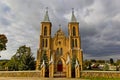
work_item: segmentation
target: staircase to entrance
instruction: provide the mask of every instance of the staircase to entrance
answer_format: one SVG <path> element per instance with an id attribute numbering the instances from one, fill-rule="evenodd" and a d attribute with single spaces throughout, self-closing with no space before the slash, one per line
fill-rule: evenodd
<path id="1" fill-rule="evenodd" d="M 54 72 L 54 77 L 57 78 L 61 77 L 59 78 L 65 78 L 66 76 L 66 72 L 56 72 L 55 74 Z"/>

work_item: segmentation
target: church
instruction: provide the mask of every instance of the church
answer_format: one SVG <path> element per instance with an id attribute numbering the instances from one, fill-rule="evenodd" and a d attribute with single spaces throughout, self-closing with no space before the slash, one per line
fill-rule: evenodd
<path id="1" fill-rule="evenodd" d="M 61 26 L 58 30 L 54 35 L 54 36 L 51 35 L 52 29 L 52 24 L 49 18 L 48 11 L 47 9 L 44 16 L 44 20 L 41 22 L 40 27 L 40 33 L 39 48 L 37 52 L 36 69 L 41 71 L 42 77 L 69 77 L 67 78 L 74 77 L 80 77 L 80 71 L 84 68 L 82 67 L 83 59 L 83 53 L 81 47 L 81 42 L 79 30 L 79 22 L 77 22 L 77 20 L 74 14 L 74 10 L 72 10 L 71 19 L 71 20 L 68 24 L 67 29 L 68 27 L 68 36 L 66 36 L 64 32 L 63 33 Z"/>

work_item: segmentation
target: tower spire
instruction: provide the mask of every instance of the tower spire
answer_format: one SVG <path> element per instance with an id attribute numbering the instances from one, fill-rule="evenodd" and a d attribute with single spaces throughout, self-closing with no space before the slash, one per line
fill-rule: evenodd
<path id="1" fill-rule="evenodd" d="M 74 14 L 74 8 L 72 8 L 72 13 L 71 22 L 77 22 L 76 18 Z"/>
<path id="2" fill-rule="evenodd" d="M 45 14 L 43 22 L 50 22 L 48 12 L 48 7 L 46 7 L 46 14 Z"/>

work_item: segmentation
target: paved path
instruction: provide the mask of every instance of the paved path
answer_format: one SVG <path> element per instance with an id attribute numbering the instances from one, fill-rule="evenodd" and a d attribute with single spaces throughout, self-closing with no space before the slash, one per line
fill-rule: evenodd
<path id="1" fill-rule="evenodd" d="M 45 78 L 33 77 L 0 77 L 0 80 L 90 80 L 88 79 L 81 79 L 69 78 Z"/>

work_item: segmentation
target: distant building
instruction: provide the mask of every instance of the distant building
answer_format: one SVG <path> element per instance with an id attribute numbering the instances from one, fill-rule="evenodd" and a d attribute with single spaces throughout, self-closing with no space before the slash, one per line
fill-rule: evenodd
<path id="1" fill-rule="evenodd" d="M 116 71 L 117 69 L 117 67 L 113 65 L 109 65 L 109 70 L 112 71 Z"/>
<path id="2" fill-rule="evenodd" d="M 82 65 L 83 61 L 83 55 L 81 47 L 81 41 L 79 33 L 79 21 L 78 23 L 74 14 L 74 11 L 72 11 L 72 15 L 71 20 L 68 24 L 68 36 L 66 36 L 62 30 L 61 26 L 59 26 L 59 30 L 57 31 L 53 37 L 51 36 L 52 28 L 52 24 L 49 19 L 48 12 L 47 10 L 45 15 L 44 18 L 44 19 L 41 23 L 40 30 L 41 30 L 39 47 L 37 55 L 36 68 L 36 70 L 39 70 L 39 68 L 42 64 L 41 59 L 43 62 L 42 57 L 43 56 L 41 55 L 46 54 L 49 62 L 48 65 L 49 63 L 49 72 L 48 70 L 49 77 L 54 77 L 58 73 L 67 77 L 71 77 L 71 72 L 72 74 L 71 68 L 72 68 L 71 64 L 72 65 L 71 61 L 74 57 L 76 60 L 75 67 L 79 66 L 81 71 L 83 69 Z M 79 73 L 79 69 L 77 69 L 73 72 L 75 72 L 75 75 L 79 76 L 80 72 Z"/>

